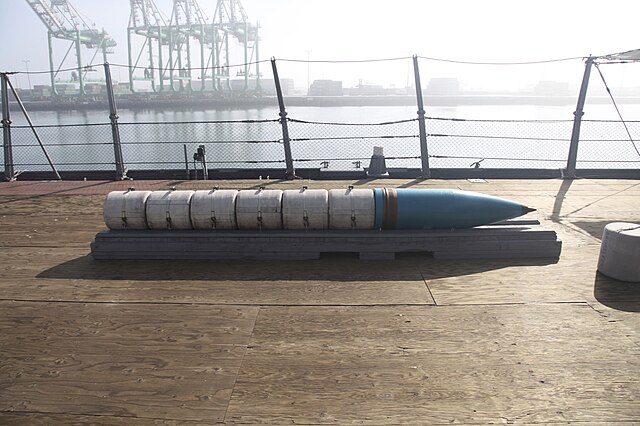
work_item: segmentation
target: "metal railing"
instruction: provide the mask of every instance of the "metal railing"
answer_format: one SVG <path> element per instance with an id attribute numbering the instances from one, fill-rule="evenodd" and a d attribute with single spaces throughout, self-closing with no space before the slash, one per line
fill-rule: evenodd
<path id="1" fill-rule="evenodd" d="M 4 148 L 1 159 L 5 167 L 5 179 L 15 179 L 18 174 L 43 178 L 53 166 L 64 178 L 75 179 L 92 173 L 117 179 L 162 176 L 197 178 L 206 176 L 196 171 L 203 159 L 190 156 L 199 147 L 206 149 L 206 166 L 209 177 L 232 176 L 231 172 L 258 177 L 269 173 L 274 177 L 330 177 L 336 174 L 359 176 L 381 176 L 449 177 L 486 176 L 538 177 L 593 175 L 640 176 L 640 154 L 636 142 L 640 133 L 640 121 L 578 120 L 580 147 L 571 161 L 572 136 L 575 132 L 576 120 L 490 120 L 426 117 L 422 107 L 422 92 L 419 85 L 416 91 L 418 111 L 416 116 L 389 122 L 364 123 L 316 122 L 288 117 L 279 85 L 280 118 L 268 120 L 146 122 L 141 123 L 119 122 L 114 101 L 111 105 L 108 123 L 71 125 L 11 126 L 8 105 L 8 74 L 1 74 L 3 85 L 3 122 Z M 420 81 L 416 61 L 414 57 L 416 84 Z M 105 63 L 105 74 L 109 77 L 109 66 Z M 276 77 L 275 60 L 271 60 Z"/>
<path id="2" fill-rule="evenodd" d="M 118 123 L 124 163 L 132 177 L 135 171 L 174 170 L 182 175 L 186 168 L 194 170 L 191 155 L 200 144 L 206 146 L 207 166 L 210 171 L 237 169 L 286 169 L 280 121 L 273 120 L 171 122 L 155 123 Z M 569 150 L 572 121 L 482 120 L 447 119 L 426 117 L 426 125 L 431 169 L 518 169 L 561 170 L 565 166 Z M 421 169 L 421 158 L 418 119 L 410 119 L 386 123 L 327 123 L 288 119 L 292 157 L 295 170 L 314 169 L 326 172 L 337 171 L 366 172 L 375 147 L 383 147 L 387 169 Z M 111 124 L 33 126 L 44 142 L 53 163 L 60 173 L 76 171 L 116 171 Z M 640 169 L 640 158 L 619 121 L 583 120 L 577 169 Z M 13 167 L 16 171 L 44 172 L 51 168 L 29 126 L 11 126 Z M 634 138 L 640 136 L 640 121 L 626 122 Z M 189 154 L 185 165 L 184 148 L 185 144 Z"/>

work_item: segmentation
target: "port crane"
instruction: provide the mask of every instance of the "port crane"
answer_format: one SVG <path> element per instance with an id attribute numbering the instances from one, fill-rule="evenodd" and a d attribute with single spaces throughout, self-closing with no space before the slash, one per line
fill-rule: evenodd
<path id="1" fill-rule="evenodd" d="M 230 41 L 234 39 L 242 46 L 244 55 L 244 70 L 240 73 L 245 76 L 244 90 L 248 89 L 248 78 L 251 73 L 248 63 L 254 59 L 258 62 L 258 26 L 249 23 L 246 13 L 238 0 L 217 0 L 212 19 L 208 18 L 206 13 L 196 0 L 173 0 L 172 16 L 167 20 L 158 9 L 153 0 L 130 0 L 131 12 L 128 29 L 129 73 L 131 91 L 136 91 L 134 81 L 139 80 L 149 80 L 153 91 L 165 91 L 167 81 L 171 91 L 194 90 L 194 82 L 199 81 L 199 90 L 209 89 L 217 91 L 230 90 L 230 70 L 231 52 Z M 135 40 L 134 35 L 145 37 L 134 61 Z M 258 65 L 256 63 L 256 89 L 260 90 Z M 139 77 L 142 68 L 144 77 Z"/>
<path id="2" fill-rule="evenodd" d="M 130 0 L 130 17 L 127 32 L 129 76 L 130 87 L 131 91 L 135 91 L 134 86 L 135 73 L 137 69 L 144 67 L 143 78 L 151 82 L 153 91 L 158 91 L 155 81 L 159 81 L 159 90 L 163 90 L 166 72 L 163 66 L 163 55 L 172 41 L 171 29 L 166 18 L 158 8 L 153 0 Z M 133 59 L 133 35 L 138 35 L 145 38 L 135 61 Z M 143 62 L 144 66 L 140 66 L 140 62 L 145 51 L 147 52 L 146 62 Z M 157 62 L 156 64 L 154 50 L 157 51 Z"/>
<path id="3" fill-rule="evenodd" d="M 216 67 L 226 66 L 227 85 L 228 83 L 229 55 L 230 57 L 229 44 L 230 38 L 233 37 L 243 45 L 244 61 L 244 69 L 242 73 L 245 81 L 244 85 L 245 91 L 248 87 L 248 79 L 251 72 L 248 64 L 255 59 L 256 90 L 260 91 L 259 50 L 259 25 L 254 25 L 249 22 L 248 17 L 240 1 L 238 0 L 217 0 L 216 8 L 214 14 L 214 28 L 218 29 L 221 35 L 213 42 L 213 51 Z M 224 55 L 222 61 L 220 55 Z"/>
<path id="4" fill-rule="evenodd" d="M 116 42 L 104 30 L 100 31 L 93 27 L 90 27 L 68 0 L 25 0 L 47 28 L 48 40 L 51 84 L 53 95 L 59 95 L 56 85 L 56 78 L 71 51 L 75 49 L 77 70 L 72 71 L 72 80 L 79 82 L 79 90 L 81 95 L 86 94 L 84 82 L 88 68 L 99 52 L 102 52 L 104 62 L 107 62 L 107 55 L 113 52 Z M 53 43 L 54 38 L 71 42 L 69 47 L 59 64 L 55 66 Z M 83 46 L 88 49 L 93 49 L 94 53 L 86 66 L 83 62 L 82 51 Z"/>
<path id="5" fill-rule="evenodd" d="M 179 89 L 184 91 L 184 82 L 186 81 L 189 90 L 193 90 L 192 83 L 193 73 L 191 67 L 195 68 L 192 60 L 191 44 L 191 40 L 195 40 L 199 42 L 200 58 L 200 66 L 199 66 L 201 85 L 202 91 L 205 85 L 206 68 L 204 64 L 205 55 L 204 50 L 210 38 L 206 36 L 211 33 L 210 25 L 207 24 L 208 19 L 200 7 L 196 0 L 174 0 L 171 24 L 172 34 L 172 42 L 170 60 L 172 69 L 178 69 Z M 170 79 L 172 89 L 174 86 L 175 74 L 171 72 Z"/>

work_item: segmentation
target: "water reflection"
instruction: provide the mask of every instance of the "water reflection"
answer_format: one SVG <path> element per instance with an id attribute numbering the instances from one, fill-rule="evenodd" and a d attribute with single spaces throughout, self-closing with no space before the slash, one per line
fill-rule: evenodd
<path id="1" fill-rule="evenodd" d="M 210 168 L 284 167 L 284 151 L 277 107 L 249 109 L 197 110 L 187 109 L 167 110 L 145 109 L 119 111 L 119 125 L 125 163 L 130 169 L 185 168 L 184 147 L 186 143 L 189 163 L 198 145 L 205 144 Z M 485 168 L 560 168 L 565 165 L 572 128 L 573 106 L 501 105 L 426 107 L 429 154 L 432 167 L 471 167 L 475 164 Z M 291 107 L 287 109 L 289 119 L 332 124 L 289 123 L 293 157 L 297 167 L 321 167 L 321 162 L 331 169 L 352 170 L 359 165 L 366 166 L 375 146 L 382 146 L 390 167 L 421 167 L 416 108 L 412 106 L 368 106 L 364 107 Z M 113 169 L 114 158 L 108 113 L 108 109 L 73 111 L 33 111 L 30 115 L 54 163 L 60 170 Z M 581 168 L 640 168 L 640 158 L 620 121 L 593 121 L 597 119 L 618 120 L 615 111 L 610 105 L 586 105 L 578 161 Z M 18 168 L 28 170 L 48 170 L 49 166 L 36 140 L 21 114 L 12 113 L 13 127 L 14 161 Z M 632 118 L 640 116 L 640 105 L 622 105 L 623 117 Z M 635 141 L 640 134 L 640 122 L 631 120 L 627 124 Z M 404 124 L 371 125 L 369 124 L 409 120 Z M 367 125 L 349 126 L 339 123 L 363 123 Z M 240 122 L 243 120 L 271 120 L 266 122 Z"/>

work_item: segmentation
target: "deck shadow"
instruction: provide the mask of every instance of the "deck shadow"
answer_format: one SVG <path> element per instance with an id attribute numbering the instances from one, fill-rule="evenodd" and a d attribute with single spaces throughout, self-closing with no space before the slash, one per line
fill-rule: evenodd
<path id="1" fill-rule="evenodd" d="M 513 267 L 545 266 L 559 263 L 559 258 L 525 258 L 503 259 L 483 259 L 453 260 L 431 259 L 422 259 L 419 265 L 424 279 L 428 281 L 437 279 L 468 275 Z"/>
<path id="2" fill-rule="evenodd" d="M 625 282 L 613 279 L 597 272 L 594 285 L 594 296 L 597 301 L 606 306 L 616 310 L 631 312 L 640 312 L 640 283 Z"/>
<path id="3" fill-rule="evenodd" d="M 410 188 L 419 184 L 423 183 L 429 179 L 420 177 L 412 180 L 404 184 L 398 186 L 398 188 Z"/>
<path id="4" fill-rule="evenodd" d="M 59 195 L 75 191 L 102 186 L 112 183 L 109 181 L 98 181 L 100 182 L 65 188 L 50 191 L 46 193 L 25 195 L 27 196 L 3 194 L 2 197 L 10 197 L 15 196 L 20 198 L 18 198 L 0 201 L 0 204 L 9 204 L 23 201 L 28 200 L 44 198 L 50 196 L 55 195 Z M 40 184 L 43 182 L 35 182 Z"/>
<path id="5" fill-rule="evenodd" d="M 605 226 L 610 223 L 617 222 L 630 222 L 627 220 L 619 220 L 612 219 L 604 221 L 571 221 L 572 224 L 578 227 L 597 239 L 601 241 Z"/>
<path id="6" fill-rule="evenodd" d="M 554 222 L 559 222 L 560 218 L 560 214 L 566 195 L 571 187 L 573 183 L 573 179 L 564 179 L 562 182 L 560 187 L 555 197 L 555 200 L 550 219 Z"/>
<path id="7" fill-rule="evenodd" d="M 306 281 L 359 282 L 376 281 L 410 281 L 468 275 L 515 266 L 545 265 L 558 262 L 552 259 L 513 259 L 482 261 L 443 260 L 433 259 L 422 253 L 406 253 L 399 255 L 396 260 L 382 261 L 363 261 L 344 253 L 339 256 L 334 255 L 324 257 L 318 260 L 177 260 L 173 261 L 161 260 L 94 260 L 91 255 L 82 256 L 54 266 L 39 273 L 36 278 L 43 279 L 120 280 L 157 281 L 227 281 L 231 280 L 248 281 L 284 281 L 289 280 Z"/>

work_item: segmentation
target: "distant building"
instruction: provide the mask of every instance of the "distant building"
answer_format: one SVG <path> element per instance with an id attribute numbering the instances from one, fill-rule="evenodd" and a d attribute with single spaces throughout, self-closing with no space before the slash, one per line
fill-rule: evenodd
<path id="1" fill-rule="evenodd" d="M 361 95 L 370 96 L 377 96 L 386 95 L 387 93 L 386 89 L 381 85 L 366 84 L 364 85 L 360 85 L 358 88 Z"/>
<path id="2" fill-rule="evenodd" d="M 113 90 L 115 94 L 127 94 L 131 92 L 130 88 L 130 84 L 127 82 L 117 82 L 119 83 L 113 85 Z"/>
<path id="3" fill-rule="evenodd" d="M 287 95 L 292 94 L 295 88 L 294 85 L 294 80 L 290 78 L 281 78 L 279 79 L 283 95 Z M 275 82 L 273 82 L 273 79 L 268 80 L 271 81 L 274 87 L 274 92 L 275 90 Z"/>
<path id="4" fill-rule="evenodd" d="M 48 85 L 34 85 L 33 87 L 32 94 L 35 96 L 50 96 L 51 94 L 51 87 Z"/>
<path id="5" fill-rule="evenodd" d="M 86 94 L 102 94 L 106 92 L 106 84 L 86 83 L 84 87 Z"/>
<path id="6" fill-rule="evenodd" d="M 460 89 L 460 85 L 458 79 L 454 78 L 431 78 L 426 88 L 425 93 L 432 95 L 454 95 L 459 93 Z"/>
<path id="7" fill-rule="evenodd" d="M 308 92 L 308 96 L 342 96 L 343 94 L 342 81 L 326 80 L 315 80 L 311 85 Z"/>
<path id="8" fill-rule="evenodd" d="M 261 78 L 259 81 L 261 93 L 265 95 L 276 95 L 275 83 L 273 78 Z M 294 85 L 293 79 L 287 78 L 281 78 L 280 83 L 283 95 L 288 95 L 293 91 Z M 232 79 L 230 82 L 232 91 L 241 91 L 245 89 L 245 79 Z M 248 90 L 252 91 L 256 89 L 257 80 L 253 77 L 247 80 Z"/>

